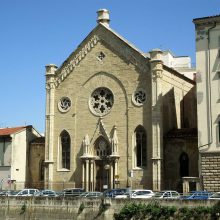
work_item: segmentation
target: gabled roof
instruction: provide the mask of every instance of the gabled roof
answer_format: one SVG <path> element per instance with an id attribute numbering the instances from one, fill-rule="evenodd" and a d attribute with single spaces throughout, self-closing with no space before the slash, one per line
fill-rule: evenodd
<path id="1" fill-rule="evenodd" d="M 57 86 L 73 71 L 75 67 L 77 67 L 83 58 L 95 47 L 98 42 L 103 42 L 108 45 L 112 47 L 113 46 L 111 43 L 113 39 L 116 44 L 120 44 L 121 45 L 125 48 L 127 49 L 123 50 L 120 50 L 117 46 L 117 45 L 113 49 L 118 52 L 128 60 L 136 66 L 140 68 L 144 66 L 145 69 L 149 69 L 148 65 L 150 64 L 146 61 L 150 60 L 143 52 L 138 49 L 132 44 L 116 32 L 109 27 L 101 23 L 99 23 L 88 35 L 79 45 L 62 64 L 58 69 L 57 68 L 56 75 L 55 86 Z M 140 62 L 141 59 L 144 62 Z"/>
<path id="2" fill-rule="evenodd" d="M 193 22 L 196 24 L 200 24 L 214 22 L 220 22 L 220 15 L 213 15 L 215 16 L 211 16 L 198 18 L 193 19 Z"/>
<path id="3" fill-rule="evenodd" d="M 18 132 L 26 128 L 28 126 L 21 126 L 19 127 L 4 128 L 0 128 L 0 136 L 4 136 L 13 134 Z"/>
<path id="4" fill-rule="evenodd" d="M 138 49 L 132 44 L 115 31 L 109 27 L 101 23 L 99 23 L 87 36 L 79 45 L 62 64 L 56 71 L 55 86 L 58 87 L 73 71 L 80 63 L 89 52 L 95 47 L 98 42 L 103 42 L 111 47 L 112 47 L 112 41 L 113 39 L 116 45 L 113 49 L 119 53 L 132 63 L 132 64 L 145 71 L 148 71 L 150 67 L 149 63 L 150 59 L 148 54 L 144 53 Z M 194 82 L 186 77 L 182 77 L 184 76 L 175 70 L 176 75 L 192 83 Z M 168 71 L 170 68 L 164 65 L 163 65 Z M 120 48 L 116 46 L 120 44 Z M 120 49 L 121 45 L 124 49 Z"/>

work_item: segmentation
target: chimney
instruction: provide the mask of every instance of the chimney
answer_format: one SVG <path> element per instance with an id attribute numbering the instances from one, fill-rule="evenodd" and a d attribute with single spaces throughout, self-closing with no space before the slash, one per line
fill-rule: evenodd
<path id="1" fill-rule="evenodd" d="M 109 11 L 106 9 L 101 9 L 97 11 L 98 16 L 97 19 L 97 23 L 101 23 L 109 27 L 109 21 L 110 23 L 109 15 Z"/>

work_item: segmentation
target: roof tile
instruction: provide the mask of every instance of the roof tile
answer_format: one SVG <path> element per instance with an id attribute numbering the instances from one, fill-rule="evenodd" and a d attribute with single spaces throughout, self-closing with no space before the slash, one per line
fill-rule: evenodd
<path id="1" fill-rule="evenodd" d="M 19 127 L 4 128 L 0 128 L 0 136 L 4 136 L 13 134 L 19 131 L 24 129 L 25 128 L 27 127 L 25 126 L 21 126 Z"/>

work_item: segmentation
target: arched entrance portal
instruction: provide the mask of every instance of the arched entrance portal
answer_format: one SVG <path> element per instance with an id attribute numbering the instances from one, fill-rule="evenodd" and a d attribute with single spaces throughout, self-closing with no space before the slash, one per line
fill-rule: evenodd
<path id="1" fill-rule="evenodd" d="M 110 156 L 111 154 L 111 149 L 110 145 L 106 139 L 103 137 L 101 136 L 95 141 L 94 146 L 95 152 L 94 150 L 95 156 L 95 190 L 98 191 L 102 191 L 105 189 L 106 189 L 110 188 L 111 184 L 111 171 L 112 173 Z"/>
<path id="2" fill-rule="evenodd" d="M 82 163 L 82 184 L 83 188 L 87 191 L 102 191 L 106 189 L 113 188 L 115 187 L 115 184 L 119 185 L 118 164 L 119 157 L 118 152 L 118 141 L 116 131 L 116 127 L 114 127 L 113 137 L 110 140 L 101 135 L 97 138 L 93 145 L 90 144 L 90 140 L 87 134 L 83 140 L 82 146 L 83 148 L 83 153 L 81 157 Z"/>

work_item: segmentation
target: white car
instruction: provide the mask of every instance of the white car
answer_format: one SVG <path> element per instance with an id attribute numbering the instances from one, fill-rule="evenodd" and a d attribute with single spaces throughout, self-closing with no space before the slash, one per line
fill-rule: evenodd
<path id="1" fill-rule="evenodd" d="M 216 192 L 212 194 L 208 199 L 211 200 L 220 200 L 220 192 Z"/>
<path id="2" fill-rule="evenodd" d="M 29 189 L 24 189 L 18 192 L 15 196 L 33 196 L 40 191 L 37 189 L 31 189 L 27 188 Z"/>
<path id="3" fill-rule="evenodd" d="M 169 190 L 165 190 L 163 191 L 157 192 L 153 198 L 158 199 L 178 199 L 180 198 L 180 194 L 176 191 Z"/>
<path id="4" fill-rule="evenodd" d="M 118 195 L 114 198 L 125 198 L 142 199 L 140 198 L 145 199 L 152 198 L 155 194 L 152 190 L 142 189 L 135 189 L 137 190 L 133 190 L 121 195 Z"/>

